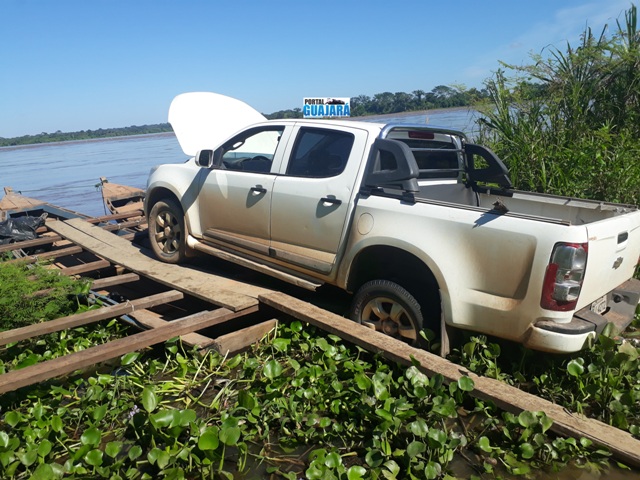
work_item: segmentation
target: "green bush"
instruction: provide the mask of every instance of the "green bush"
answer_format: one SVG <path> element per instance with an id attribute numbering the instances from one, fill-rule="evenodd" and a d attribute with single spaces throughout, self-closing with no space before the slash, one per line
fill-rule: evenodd
<path id="1" fill-rule="evenodd" d="M 0 267 L 0 330 L 6 330 L 61 317 L 72 314 L 77 308 L 76 294 L 81 293 L 86 287 L 86 282 L 77 282 L 72 279 L 60 274 L 58 270 L 48 269 L 38 264 L 32 265 L 17 263 L 1 262 Z"/>
<path id="2" fill-rule="evenodd" d="M 479 107 L 484 115 L 480 120 L 480 142 L 490 145 L 509 167 L 512 181 L 517 189 L 627 203 L 640 203 L 640 88 L 640 32 L 637 27 L 637 8 L 633 5 L 625 14 L 625 21 L 617 24 L 617 31 L 608 38 L 605 28 L 598 37 L 587 27 L 577 48 L 567 44 L 565 53 L 555 48 L 546 56 L 534 56 L 532 65 L 518 67 L 507 65 L 486 82 L 491 102 Z"/>

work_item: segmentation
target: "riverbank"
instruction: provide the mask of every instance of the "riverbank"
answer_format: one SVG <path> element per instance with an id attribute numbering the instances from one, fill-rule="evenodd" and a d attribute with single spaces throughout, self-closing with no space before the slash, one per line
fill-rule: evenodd
<path id="1" fill-rule="evenodd" d="M 477 111 L 470 106 L 465 106 L 463 107 L 459 107 L 441 108 L 424 110 L 401 112 L 373 115 L 367 115 L 354 117 L 350 117 L 350 120 L 363 120 L 370 121 L 374 119 L 381 119 L 400 118 L 425 115 L 428 116 L 436 114 L 441 114 L 457 112 L 464 112 L 471 113 Z"/>

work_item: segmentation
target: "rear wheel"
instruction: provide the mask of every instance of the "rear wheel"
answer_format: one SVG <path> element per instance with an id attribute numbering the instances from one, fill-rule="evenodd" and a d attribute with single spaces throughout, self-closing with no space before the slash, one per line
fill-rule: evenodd
<path id="1" fill-rule="evenodd" d="M 424 321 L 420 305 L 416 299 L 405 289 L 396 283 L 386 280 L 374 280 L 364 284 L 357 292 L 352 303 L 351 319 L 374 330 L 379 331 L 413 346 L 424 346 L 426 342 L 420 334 L 423 328 Z"/>
<path id="2" fill-rule="evenodd" d="M 149 237 L 152 248 L 156 256 L 161 260 L 167 263 L 177 264 L 183 261 L 186 257 L 186 237 L 184 217 L 182 210 L 178 204 L 173 199 L 164 199 L 155 203 L 150 211 L 148 222 L 149 222 Z"/>

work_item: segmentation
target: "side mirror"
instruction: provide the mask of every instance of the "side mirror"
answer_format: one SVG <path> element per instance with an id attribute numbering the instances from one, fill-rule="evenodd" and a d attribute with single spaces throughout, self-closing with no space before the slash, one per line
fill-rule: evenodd
<path id="1" fill-rule="evenodd" d="M 201 167 L 206 168 L 212 168 L 219 167 L 221 163 L 222 155 L 222 150 L 223 149 L 219 148 L 215 150 L 207 149 L 201 150 L 196 153 L 195 160 L 196 164 Z"/>
<path id="2" fill-rule="evenodd" d="M 204 168 L 210 168 L 213 164 L 213 150 L 207 150 L 201 150 L 197 152 L 195 159 L 197 165 Z"/>

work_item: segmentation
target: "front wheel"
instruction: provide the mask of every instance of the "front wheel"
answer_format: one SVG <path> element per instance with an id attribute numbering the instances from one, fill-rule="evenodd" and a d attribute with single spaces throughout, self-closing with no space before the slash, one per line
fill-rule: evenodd
<path id="1" fill-rule="evenodd" d="M 379 331 L 413 346 L 423 346 L 425 341 L 420 334 L 423 328 L 424 321 L 420 305 L 416 299 L 405 289 L 396 283 L 386 280 L 375 280 L 364 284 L 355 295 L 351 310 L 351 319 L 374 330 Z"/>
<path id="2" fill-rule="evenodd" d="M 182 262 L 186 257 L 186 240 L 184 215 L 179 205 L 173 199 L 164 199 L 155 203 L 150 211 L 148 222 L 149 222 L 149 235 L 151 246 L 156 256 L 161 260 L 167 263 L 176 264 Z"/>

